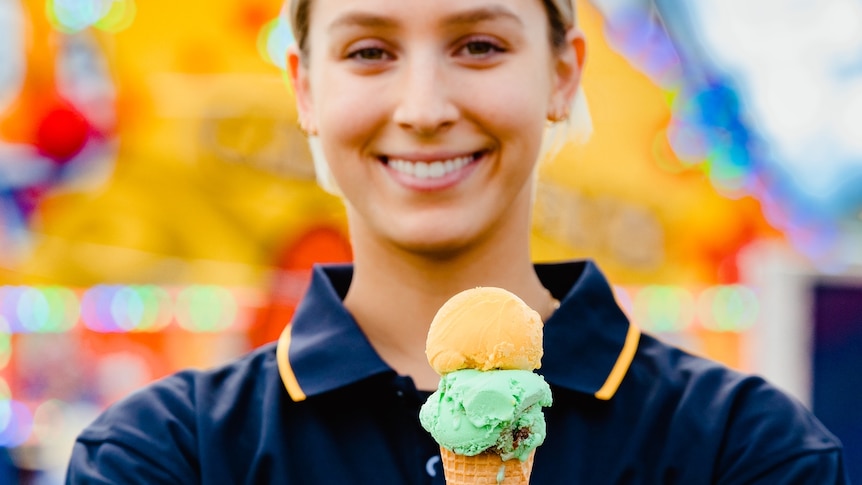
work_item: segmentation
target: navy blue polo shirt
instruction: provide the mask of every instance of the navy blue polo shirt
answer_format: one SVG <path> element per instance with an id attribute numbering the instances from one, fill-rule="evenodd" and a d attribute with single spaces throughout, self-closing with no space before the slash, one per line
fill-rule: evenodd
<path id="1" fill-rule="evenodd" d="M 278 343 L 267 345 L 228 365 L 208 371 L 190 370 L 162 379 L 108 408 L 76 441 L 66 483 L 83 484 L 444 484 L 437 445 L 418 423 L 418 409 L 429 393 L 417 390 L 409 377 L 399 376 L 381 360 L 342 303 L 353 274 L 351 266 L 315 267 L 309 290 Z M 537 266 L 538 276 L 562 305 L 545 324 L 545 352 L 540 371 L 552 387 L 554 405 L 546 410 L 548 438 L 536 452 L 532 484 L 847 484 L 839 442 L 800 404 L 758 377 L 745 375 L 667 345 L 639 331 L 616 305 L 611 288 L 595 265 L 588 261 Z"/>

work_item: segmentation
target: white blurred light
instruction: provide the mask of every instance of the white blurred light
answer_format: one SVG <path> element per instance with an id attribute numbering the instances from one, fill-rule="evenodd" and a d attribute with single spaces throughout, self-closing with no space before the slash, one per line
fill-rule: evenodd
<path id="1" fill-rule="evenodd" d="M 862 43 L 862 4 L 856 0 L 833 0 L 822 4 L 822 14 L 816 26 L 820 28 L 818 38 L 828 45 L 834 56 L 841 57 L 858 58 L 860 52 L 858 48 Z"/>
<path id="2" fill-rule="evenodd" d="M 858 83 L 848 89 L 843 103 L 839 108 L 836 118 L 835 129 L 835 133 L 841 143 L 849 149 L 852 153 L 862 154 L 862 83 Z M 859 163 L 862 163 L 862 156 L 858 156 Z"/>
<path id="3" fill-rule="evenodd" d="M 792 176 L 801 190 L 824 199 L 833 196 L 835 191 L 847 178 L 849 169 L 859 175 L 859 163 L 851 162 L 862 160 L 862 62 L 862 3 L 855 0 L 708 0 L 693 3 L 695 20 L 702 32 L 707 49 L 722 70 L 732 75 L 754 128 L 769 144 L 777 160 Z"/>
<path id="4" fill-rule="evenodd" d="M 826 108 L 823 78 L 808 65 L 801 63 L 797 66 L 777 66 L 751 79 L 750 87 L 756 93 L 752 97 L 752 107 L 757 114 L 761 127 L 769 138 L 780 139 L 784 147 L 783 151 L 791 156 L 799 155 L 810 134 L 815 133 L 829 115 Z"/>
<path id="5" fill-rule="evenodd" d="M 2 0 L 0 4 L 0 66 L 3 66 L 0 70 L 0 115 L 18 95 L 24 80 L 25 72 L 24 19 L 20 3 L 16 0 Z"/>
<path id="6" fill-rule="evenodd" d="M 116 91 L 109 73 L 108 64 L 94 36 L 86 32 L 73 36 L 60 37 L 59 44 L 60 48 L 56 60 L 56 72 L 57 90 L 65 99 L 73 103 L 78 110 L 100 129 L 107 130 L 114 125 L 116 116 L 114 104 Z"/>

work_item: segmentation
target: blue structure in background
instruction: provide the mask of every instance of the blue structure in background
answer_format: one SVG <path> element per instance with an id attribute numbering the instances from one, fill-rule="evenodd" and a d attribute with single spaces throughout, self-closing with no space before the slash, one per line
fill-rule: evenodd
<path id="1" fill-rule="evenodd" d="M 862 483 L 862 417 L 859 412 L 862 406 L 862 351 L 862 287 L 842 286 L 831 284 L 821 284 L 814 287 L 814 318 L 815 324 L 813 362 L 813 411 L 833 433 L 837 435 L 844 445 L 847 468 L 852 483 Z"/>
<path id="2" fill-rule="evenodd" d="M 19 483 L 18 469 L 14 465 L 8 450 L 5 448 L 0 448 L 0 484 L 8 484 L 10 485 Z"/>

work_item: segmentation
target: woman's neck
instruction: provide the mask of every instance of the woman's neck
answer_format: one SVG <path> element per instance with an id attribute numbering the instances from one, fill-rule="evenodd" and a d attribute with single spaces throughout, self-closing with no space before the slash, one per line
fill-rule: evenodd
<path id="1" fill-rule="evenodd" d="M 553 310 L 553 299 L 538 279 L 530 258 L 528 235 L 519 241 L 501 241 L 497 238 L 490 244 L 475 246 L 448 257 L 424 255 L 385 246 L 385 242 L 359 237 L 354 232 L 354 275 L 344 303 L 382 358 L 400 374 L 412 376 L 420 389 L 435 389 L 439 378 L 427 363 L 424 350 L 429 325 L 440 306 L 453 295 L 463 290 L 478 286 L 495 286 L 504 288 L 516 294 L 546 318 Z"/>

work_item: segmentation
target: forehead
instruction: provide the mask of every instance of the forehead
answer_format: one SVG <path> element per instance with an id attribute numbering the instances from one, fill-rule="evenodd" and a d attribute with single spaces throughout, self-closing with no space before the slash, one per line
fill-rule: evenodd
<path id="1" fill-rule="evenodd" d="M 329 29 L 353 25 L 376 27 L 393 27 L 422 23 L 453 25 L 498 21 L 515 23 L 526 25 L 536 21 L 543 21 L 546 17 L 541 0 L 310 0 L 314 3 L 310 20 L 310 24 Z"/>

